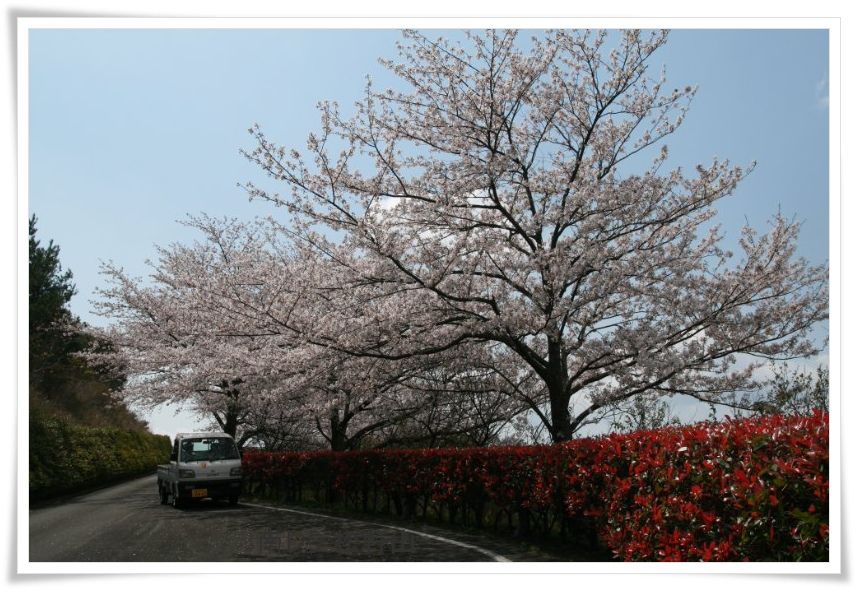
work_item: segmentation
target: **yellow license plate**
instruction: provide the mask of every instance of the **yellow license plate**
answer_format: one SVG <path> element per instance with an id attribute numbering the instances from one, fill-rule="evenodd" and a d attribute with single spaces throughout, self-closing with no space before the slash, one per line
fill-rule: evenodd
<path id="1" fill-rule="evenodd" d="M 207 497 L 207 489 L 192 489 L 191 492 L 191 496 L 194 498 Z"/>

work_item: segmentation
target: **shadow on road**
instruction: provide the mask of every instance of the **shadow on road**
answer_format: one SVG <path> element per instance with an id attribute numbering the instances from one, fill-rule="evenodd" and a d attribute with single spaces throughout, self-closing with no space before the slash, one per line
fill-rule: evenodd
<path id="1" fill-rule="evenodd" d="M 165 509 L 170 509 L 181 512 L 196 513 L 218 512 L 247 510 L 252 508 L 248 506 L 240 504 L 236 505 L 230 505 L 226 502 L 222 502 L 211 500 L 204 500 L 202 501 L 195 501 L 191 503 L 184 503 L 178 508 L 167 505 L 159 506 Z"/>

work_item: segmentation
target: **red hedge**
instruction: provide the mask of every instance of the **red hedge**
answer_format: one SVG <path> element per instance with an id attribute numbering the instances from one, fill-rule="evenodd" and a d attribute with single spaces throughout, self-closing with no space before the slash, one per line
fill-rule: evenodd
<path id="1" fill-rule="evenodd" d="M 483 524 L 488 513 L 492 514 L 495 528 L 504 517 L 518 534 L 591 534 L 620 560 L 695 561 L 828 560 L 828 414 L 819 412 L 807 417 L 770 416 L 575 440 L 558 446 L 299 453 L 249 452 L 243 457 L 249 490 L 290 500 L 300 500 L 303 489 L 314 488 L 314 498 L 370 511 L 392 505 L 400 516 L 433 513 L 452 522 Z"/>

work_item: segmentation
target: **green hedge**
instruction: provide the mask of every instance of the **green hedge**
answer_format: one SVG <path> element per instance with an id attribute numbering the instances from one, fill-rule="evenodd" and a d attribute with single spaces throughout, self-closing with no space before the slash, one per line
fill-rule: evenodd
<path id="1" fill-rule="evenodd" d="M 40 499 L 99 485 L 131 476 L 153 472 L 157 464 L 168 461 L 171 445 L 169 437 L 145 432 L 129 431 L 112 428 L 95 428 L 75 425 L 65 421 L 39 416 L 30 416 L 29 485 L 31 499 Z"/>

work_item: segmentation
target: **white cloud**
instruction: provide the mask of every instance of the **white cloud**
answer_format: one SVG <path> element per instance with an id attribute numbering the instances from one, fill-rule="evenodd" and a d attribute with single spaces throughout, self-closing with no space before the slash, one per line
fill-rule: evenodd
<path id="1" fill-rule="evenodd" d="M 829 104 L 829 94 L 828 79 L 825 74 L 822 79 L 818 81 L 815 88 L 816 106 L 822 109 L 828 108 Z"/>

